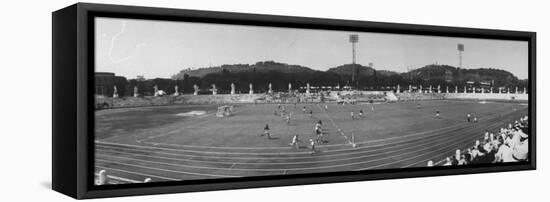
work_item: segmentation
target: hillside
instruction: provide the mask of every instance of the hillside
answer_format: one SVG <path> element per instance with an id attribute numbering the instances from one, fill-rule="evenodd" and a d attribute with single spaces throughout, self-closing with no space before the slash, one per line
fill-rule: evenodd
<path id="1" fill-rule="evenodd" d="M 471 81 L 479 82 L 484 81 L 494 81 L 500 83 L 504 83 L 507 81 L 518 81 L 518 78 L 511 73 L 507 71 L 498 69 L 490 68 L 466 69 L 459 69 L 455 67 L 447 65 L 428 65 L 421 68 L 413 70 L 409 72 L 400 74 L 405 78 L 414 79 L 421 79 L 425 81 L 434 80 L 439 80 L 448 82 Z"/>
<path id="2" fill-rule="evenodd" d="M 370 76 L 374 75 L 375 69 L 372 68 L 367 66 L 363 66 L 359 64 L 346 64 L 340 66 L 334 67 L 327 70 L 329 72 L 333 72 L 341 76 L 352 76 L 354 69 L 358 75 L 365 76 Z"/>
<path id="3" fill-rule="evenodd" d="M 249 72 L 264 73 L 273 71 L 287 74 L 298 73 L 302 73 L 313 72 L 317 71 L 310 68 L 298 65 L 292 65 L 270 61 L 264 61 L 253 64 L 238 64 L 224 65 L 212 67 L 206 67 L 195 69 L 191 69 L 183 70 L 172 77 L 175 79 L 182 79 L 186 73 L 189 77 L 203 77 L 208 74 L 215 73 L 227 72 L 234 73 Z"/>
<path id="4" fill-rule="evenodd" d="M 231 83 L 235 83 L 237 89 L 244 90 L 248 89 L 249 83 L 254 83 L 255 87 L 267 89 L 267 83 L 273 83 L 273 89 L 283 90 L 288 88 L 288 84 L 291 83 L 296 86 L 303 86 L 309 83 L 314 86 L 323 86 L 352 85 L 359 88 L 372 88 L 378 86 L 393 86 L 399 84 L 403 86 L 408 85 L 456 85 L 460 86 L 464 85 L 466 81 L 475 81 L 477 86 L 481 82 L 490 82 L 495 86 L 526 86 L 526 80 L 520 80 L 510 72 L 504 70 L 489 68 L 467 69 L 459 69 L 454 66 L 433 64 L 429 65 L 404 73 L 399 73 L 387 70 L 377 70 L 368 66 L 364 66 L 360 64 L 346 64 L 330 68 L 325 71 L 315 70 L 304 66 L 282 63 L 271 61 L 264 61 L 251 64 L 234 64 L 217 66 L 213 67 L 183 70 L 174 75 L 172 79 L 182 80 L 185 84 L 186 89 L 192 88 L 192 84 L 197 84 L 202 88 L 208 88 L 213 84 L 227 88 Z M 351 77 L 356 70 L 355 78 Z"/>

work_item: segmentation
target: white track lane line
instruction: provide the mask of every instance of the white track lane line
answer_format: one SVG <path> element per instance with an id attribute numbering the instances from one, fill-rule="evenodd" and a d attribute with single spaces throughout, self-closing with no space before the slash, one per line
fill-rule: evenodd
<path id="1" fill-rule="evenodd" d="M 405 161 L 429 154 L 430 154 L 444 150 L 449 150 L 449 148 L 455 148 L 456 146 L 457 145 L 464 144 L 464 142 L 469 142 L 478 138 L 479 137 L 474 137 L 476 138 L 469 138 L 468 140 L 464 140 L 450 146 L 444 147 L 433 151 L 429 151 L 425 153 L 424 153 L 411 157 L 396 161 L 393 161 L 389 163 L 381 164 L 374 166 L 370 166 L 365 168 L 357 169 L 355 170 L 358 171 L 372 169 L 378 167 L 389 165 Z M 427 148 L 430 149 L 432 148 Z M 424 150 L 426 150 L 425 148 Z"/>
<path id="2" fill-rule="evenodd" d="M 115 180 L 120 181 L 127 183 L 141 183 L 142 181 L 135 180 L 127 178 L 111 175 L 106 175 L 107 178 Z M 99 173 L 94 173 L 95 176 L 99 176 Z"/>
<path id="3" fill-rule="evenodd" d="M 309 156 L 295 157 L 260 157 L 231 157 L 209 156 L 203 156 L 184 154 L 173 153 L 163 152 L 162 151 L 169 151 L 171 150 L 177 152 L 187 152 L 187 150 L 169 149 L 162 148 L 160 152 L 153 150 L 157 147 L 152 147 L 144 146 L 146 147 L 139 146 L 129 145 L 129 147 L 139 148 L 143 148 L 147 147 L 152 152 L 163 154 L 171 155 L 186 156 L 193 158 L 194 157 L 208 158 L 219 159 L 236 159 L 247 160 L 266 159 L 270 159 L 274 160 L 277 159 L 281 160 L 286 159 L 299 159 L 316 158 L 310 155 L 310 152 L 292 153 L 288 154 L 306 154 Z M 381 149 L 369 150 L 365 150 L 373 147 L 380 147 L 389 145 L 393 144 L 404 143 L 420 140 L 426 137 L 420 137 L 414 139 L 397 141 L 383 144 L 372 145 L 355 149 L 348 149 L 334 150 L 323 152 L 324 153 L 344 151 L 352 151 L 349 153 L 329 154 L 323 155 L 323 157 L 344 156 L 352 154 L 361 154 L 379 150 Z M 276 155 L 281 153 L 243 153 L 241 154 L 258 155 L 260 156 L 268 154 L 271 155 Z M 110 149 L 113 147 L 109 145 L 95 145 L 97 146 Z M 141 150 L 125 148 L 126 150 L 141 151 Z M 191 153 L 196 153 L 203 154 L 203 152 L 197 151 L 190 152 Z M 441 136 L 446 135 L 442 133 L 433 136 Z M 117 149 L 123 149 L 121 148 L 114 148 Z M 221 152 L 220 155 L 225 153 Z M 437 141 L 438 139 L 432 139 Z"/>
<path id="4" fill-rule="evenodd" d="M 414 157 L 405 159 L 390 163 L 383 164 L 375 166 L 368 167 L 363 169 L 358 169 L 360 170 L 364 170 L 373 168 L 383 166 L 392 164 L 408 160 L 412 159 L 429 154 L 431 154 L 437 151 L 441 151 L 442 150 L 440 147 L 440 149 L 433 151 L 418 155 Z M 469 138 L 469 141 L 471 141 L 475 140 L 479 138 L 479 136 L 475 137 L 473 137 Z M 494 125 L 497 125 L 501 123 L 494 123 L 496 124 L 492 124 L 491 127 L 494 127 Z M 418 161 L 418 162 L 410 165 L 412 165 L 420 163 L 422 161 Z M 465 142 L 466 142 L 465 139 L 464 141 L 460 141 L 460 143 Z M 458 145 L 453 143 L 453 147 L 456 148 L 454 145 Z M 430 159 L 428 159 L 423 162 L 426 162 Z M 448 147 L 447 147 L 445 148 L 450 148 Z"/>
<path id="5" fill-rule="evenodd" d="M 217 163 L 231 165 L 231 164 L 246 165 L 282 165 L 305 164 L 322 163 L 342 161 L 358 159 L 372 156 L 376 156 L 380 154 L 375 154 L 363 156 L 359 156 L 346 158 L 342 158 L 329 160 L 309 161 L 293 162 L 282 162 L 276 163 L 264 162 L 260 163 L 240 162 L 217 162 L 201 160 L 188 159 L 178 158 L 162 157 L 158 156 L 137 154 L 129 152 L 123 151 L 117 151 L 101 149 L 96 149 L 96 151 L 127 154 L 128 155 L 146 157 L 150 157 L 154 159 L 162 159 L 178 161 L 184 161 L 204 163 Z M 358 152 L 339 154 L 340 155 L 356 155 L 366 153 L 371 153 L 376 151 L 385 150 L 397 147 L 400 147 L 404 145 L 394 145 L 394 146 L 377 149 Z M 410 147 L 405 147 L 391 152 L 400 151 L 432 144 L 432 142 L 440 141 L 442 139 L 431 139 L 428 141 L 422 142 L 422 144 L 414 145 Z M 266 158 L 250 158 L 246 160 L 263 160 Z M 460 139 L 460 136 L 455 136 L 455 138 L 447 139 L 448 140 Z M 294 158 L 291 157 L 283 159 L 300 159 L 300 157 Z M 190 158 L 201 157 L 203 156 L 196 156 L 190 155 Z M 177 154 L 166 154 L 173 156 L 182 156 Z M 106 155 L 112 156 L 113 155 L 107 154 L 101 154 Z M 310 158 L 317 158 L 315 157 L 307 157 Z M 163 154 L 160 151 L 159 154 Z"/>
<path id="6" fill-rule="evenodd" d="M 426 162 L 432 159 L 427 159 L 423 161 L 419 161 L 413 164 L 410 164 L 404 167 L 410 167 L 414 165 L 419 164 L 423 162 Z M 439 161 L 435 163 L 434 162 L 434 166 L 438 166 L 444 162 L 445 160 L 446 162 L 445 158 L 444 158 Z M 470 148 L 470 146 L 467 146 L 461 149 L 461 151 L 462 154 L 466 152 L 464 151 L 468 148 Z M 481 139 L 483 137 L 477 137 L 479 138 L 475 138 L 477 139 Z"/>
<path id="7" fill-rule="evenodd" d="M 170 148 L 159 147 L 140 145 L 129 144 L 104 142 L 100 141 L 96 141 L 96 144 L 112 145 L 117 146 L 122 146 L 138 148 L 149 149 L 153 149 L 169 151 L 182 152 L 194 153 L 205 154 L 217 154 L 246 155 L 288 155 L 305 154 L 309 155 L 311 152 L 283 152 L 271 153 L 265 152 L 259 153 L 243 152 L 239 153 L 235 152 L 222 152 L 200 151 L 190 150 Z M 415 139 L 393 142 L 384 144 L 374 145 L 370 145 L 366 147 L 338 149 L 326 151 L 322 153 L 328 153 L 346 151 L 350 151 L 361 150 L 366 148 L 382 146 L 393 144 L 401 142 L 411 141 L 423 138 L 432 137 L 434 136 L 445 135 L 441 133 L 434 133 L 434 134 L 421 137 Z M 468 124 L 460 124 L 444 128 L 445 130 L 448 129 L 461 128 L 459 127 L 470 125 Z M 423 132 L 421 133 L 407 135 L 408 137 L 413 136 L 417 136 L 428 132 Z M 392 138 L 387 138 L 384 140 L 397 139 L 403 139 L 394 137 Z M 427 131 L 430 133 L 433 131 L 443 131 L 440 129 L 436 129 L 431 131 Z M 379 141 L 370 141 L 373 142 L 381 142 Z M 403 137 L 402 135 L 397 137 Z M 357 143 L 360 144 L 365 144 L 363 143 Z M 264 158 L 269 158 L 268 156 Z"/>
<path id="8" fill-rule="evenodd" d="M 114 157 L 116 158 L 153 164 L 157 164 L 177 167 L 184 168 L 208 169 L 208 170 L 245 171 L 263 171 L 268 172 L 283 171 L 295 171 L 316 170 L 332 168 L 344 167 L 363 164 L 383 160 L 390 159 L 412 153 L 426 150 L 431 149 L 430 147 L 416 151 L 412 151 L 382 158 L 350 163 L 326 166 L 320 166 L 304 168 L 295 168 L 273 169 L 255 169 L 233 168 L 220 168 L 204 166 L 197 166 L 185 165 L 153 161 L 144 160 L 124 157 L 104 155 L 105 156 Z M 392 164 L 403 161 L 403 160 L 399 161 L 393 161 L 389 163 L 368 167 L 364 169 L 357 169 L 359 170 L 363 170 L 377 167 Z M 96 161 L 100 161 L 112 163 L 116 163 L 124 165 L 140 167 L 141 166 L 131 164 L 127 164 L 116 162 L 97 159 Z M 436 150 L 437 151 L 454 147 L 467 141 L 461 141 L 456 144 Z M 199 175 L 209 176 L 211 174 L 206 174 L 192 173 L 192 174 Z M 428 154 L 423 152 L 423 154 L 414 156 L 414 158 Z M 154 168 L 148 167 L 143 166 L 141 167 L 149 168 L 153 169 Z M 181 172 L 184 173 L 191 174 L 190 172 Z M 408 158 L 404 160 L 412 159 L 413 158 Z M 442 143 L 437 145 L 443 145 Z M 427 153 L 433 153 L 433 151 Z"/>
<path id="9" fill-rule="evenodd" d="M 313 170 L 330 168 L 334 168 L 346 166 L 351 166 L 361 164 L 388 159 L 394 158 L 399 156 L 403 156 L 403 155 L 426 150 L 432 148 L 428 147 L 420 150 L 412 151 L 400 154 L 372 160 L 355 162 L 351 163 L 335 165 L 327 166 L 322 166 L 303 168 L 296 168 L 274 169 L 254 169 L 232 168 L 221 168 L 202 166 L 196 166 L 167 163 L 155 161 L 151 161 L 124 157 L 105 155 L 106 156 L 142 162 L 154 164 L 160 164 L 177 167 L 185 167 L 201 169 L 220 170 L 228 170 L 251 171 L 285 171 L 283 170 L 292 171 Z M 438 146 L 448 144 L 448 141 L 443 143 L 437 144 L 431 146 Z M 462 143 L 466 141 L 459 141 L 458 144 L 452 144 L 452 147 L 455 147 L 455 145 L 464 144 Z M 474 139 L 478 138 L 477 136 L 472 138 L 468 138 L 468 142 L 470 139 Z M 443 149 L 439 149 L 435 151 L 439 151 Z M 384 163 L 379 166 L 385 165 Z M 450 147 L 444 147 L 446 149 Z M 433 152 L 427 152 L 432 154 Z M 422 154 L 425 155 L 426 153 Z M 456 136 L 459 137 L 461 136 Z M 103 160 L 98 160 L 101 161 Z M 396 161 L 399 162 L 401 161 Z M 391 162 L 394 163 L 396 162 Z M 378 166 L 373 166 L 376 167 Z"/>
<path id="10" fill-rule="evenodd" d="M 139 175 L 147 177 L 152 177 L 166 180 L 170 180 L 175 181 L 181 180 L 183 179 L 178 179 L 174 178 L 164 177 L 156 175 L 142 173 L 133 171 L 129 171 L 115 168 L 111 168 L 102 166 L 94 166 L 97 168 L 104 169 L 108 171 L 108 170 L 112 170 L 120 172 L 128 173 L 130 174 Z"/>
<path id="11" fill-rule="evenodd" d="M 218 177 L 232 178 L 237 177 L 243 177 L 241 176 L 224 175 L 206 174 L 201 173 L 189 172 L 179 171 L 166 169 L 156 168 L 146 166 L 131 164 L 124 163 L 112 161 L 97 159 L 95 160 L 98 161 L 114 164 L 118 164 L 132 167 L 136 167 L 153 170 L 157 170 L 166 172 L 170 172 L 182 174 L 198 176 Z"/>

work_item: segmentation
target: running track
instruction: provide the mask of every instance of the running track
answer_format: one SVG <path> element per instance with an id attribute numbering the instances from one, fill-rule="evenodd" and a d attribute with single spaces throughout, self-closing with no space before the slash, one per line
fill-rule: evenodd
<path id="1" fill-rule="evenodd" d="M 120 182 L 130 182 L 141 181 L 146 178 L 150 178 L 155 181 L 189 180 L 215 178 L 272 175 L 280 175 L 306 173 L 365 170 L 375 169 L 412 167 L 425 166 L 428 160 L 438 161 L 453 154 L 456 149 L 464 149 L 471 146 L 476 139 L 480 139 L 482 131 L 486 129 L 495 130 L 519 118 L 521 109 L 498 115 L 494 114 L 485 117 L 482 123 L 460 123 L 443 128 L 418 133 L 406 134 L 402 136 L 357 143 L 357 149 L 347 144 L 319 146 L 319 152 L 313 154 L 307 149 L 296 150 L 291 148 L 217 147 L 209 147 L 147 143 L 125 144 L 102 141 L 96 141 L 95 149 L 96 171 L 106 169 L 109 175 L 118 177 Z"/>

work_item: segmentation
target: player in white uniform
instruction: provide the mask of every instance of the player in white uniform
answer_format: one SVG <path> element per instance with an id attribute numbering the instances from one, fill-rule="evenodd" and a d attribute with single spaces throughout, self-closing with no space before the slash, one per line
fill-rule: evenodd
<path id="1" fill-rule="evenodd" d="M 312 140 L 314 139 L 309 139 L 310 143 L 310 147 L 312 155 L 314 153 L 316 153 L 315 147 L 316 145 L 315 141 Z"/>
<path id="2" fill-rule="evenodd" d="M 294 135 L 290 144 L 289 142 L 289 146 L 296 148 L 294 149 L 299 149 L 299 136 L 297 133 L 295 136 Z"/>
<path id="3" fill-rule="evenodd" d="M 318 123 L 316 123 L 315 127 L 314 132 L 316 135 L 317 136 L 316 141 L 320 143 L 323 141 L 322 138 L 322 130 L 321 125 L 318 121 Z"/>
<path id="4" fill-rule="evenodd" d="M 285 118 L 286 124 L 289 125 L 290 125 L 291 116 L 291 112 L 289 112 Z"/>

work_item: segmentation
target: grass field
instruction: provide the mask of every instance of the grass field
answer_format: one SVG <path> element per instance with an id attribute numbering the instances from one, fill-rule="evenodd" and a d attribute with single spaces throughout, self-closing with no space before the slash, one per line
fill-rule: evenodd
<path id="1" fill-rule="evenodd" d="M 154 181 L 208 179 L 215 178 L 326 172 L 425 166 L 428 159 L 437 162 L 450 155 L 457 149 L 462 149 L 472 146 L 475 140 L 480 138 L 485 130 L 495 130 L 527 113 L 527 105 L 518 103 L 438 100 L 434 101 L 346 105 L 326 104 L 313 104 L 283 105 L 292 114 L 290 124 L 286 123 L 282 117 L 274 114 L 277 104 L 235 105 L 234 113 L 228 117 L 215 117 L 217 105 L 200 105 L 150 107 L 106 110 L 96 111 L 95 162 L 96 174 L 99 170 L 106 169 L 109 175 L 118 177 L 120 182 L 132 182 L 150 178 Z M 323 129 L 327 142 L 317 146 L 317 152 L 313 154 L 307 146 L 308 139 L 316 137 L 313 132 L 315 123 L 320 120 L 323 124 Z M 299 135 L 302 141 L 299 149 L 288 146 L 295 133 Z M 266 123 L 269 124 L 272 139 L 260 136 Z M 479 123 L 466 123 L 466 113 L 479 117 Z M 180 115 L 192 111 L 203 111 L 207 114 L 190 117 Z M 357 115 L 360 109 L 365 112 L 362 118 L 352 120 L 349 113 L 353 111 Z M 436 110 L 442 114 L 440 118 L 435 117 Z M 309 116 L 309 110 L 313 110 L 313 117 Z M 352 138 L 357 147 L 352 147 Z M 308 113 L 303 113 L 304 106 Z"/>

